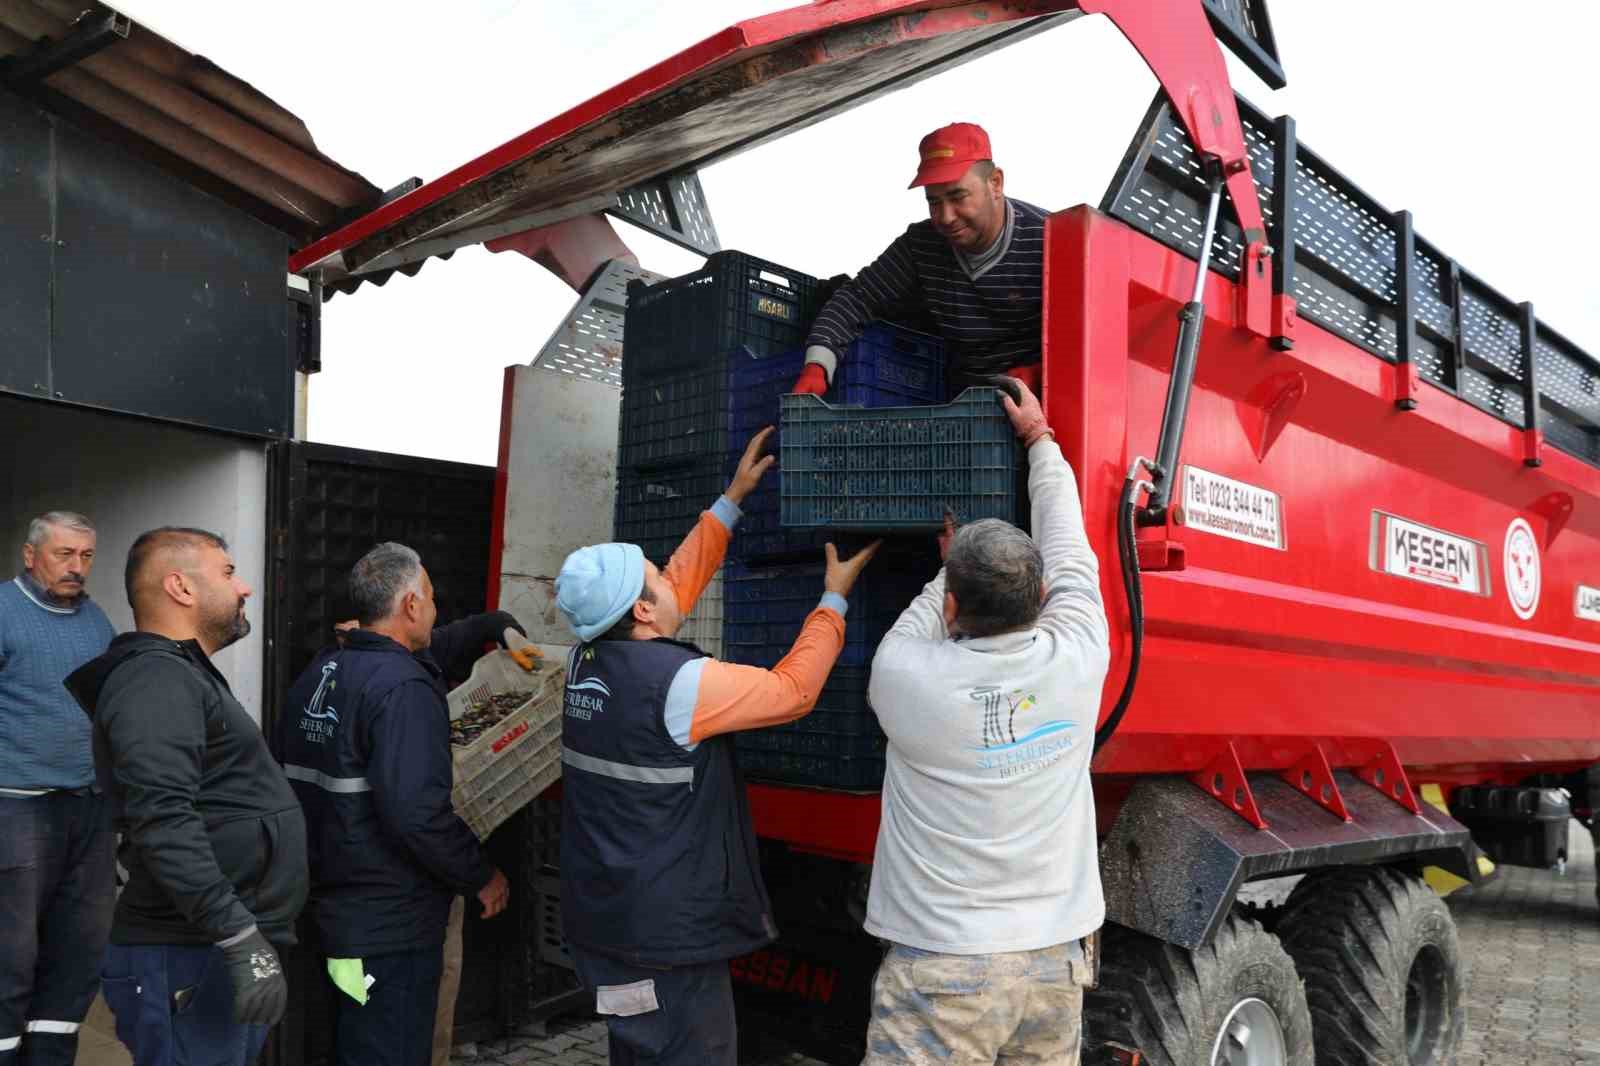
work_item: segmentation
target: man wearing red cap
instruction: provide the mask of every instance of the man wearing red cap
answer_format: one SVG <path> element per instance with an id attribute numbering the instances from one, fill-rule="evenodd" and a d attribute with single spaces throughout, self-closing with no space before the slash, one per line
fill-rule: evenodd
<path id="1" fill-rule="evenodd" d="M 1043 230 L 1046 211 L 1004 195 L 1004 173 L 994 165 L 988 135 L 976 124 L 956 123 L 931 132 L 919 143 L 920 166 L 909 188 L 924 188 L 930 217 L 911 226 L 880 256 L 837 291 L 816 318 L 806 342 L 806 365 L 793 391 L 821 394 L 827 390 L 840 359 L 865 325 L 909 303 L 923 307 L 946 344 L 950 393 L 1016 368 L 1034 368 L 1031 374 L 1018 374 L 1035 383 L 1041 348 Z"/>

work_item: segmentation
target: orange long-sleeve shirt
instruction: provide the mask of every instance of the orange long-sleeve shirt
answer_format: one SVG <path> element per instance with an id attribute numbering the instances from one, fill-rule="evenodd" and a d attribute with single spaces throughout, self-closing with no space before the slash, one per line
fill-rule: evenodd
<path id="1" fill-rule="evenodd" d="M 665 721 L 671 736 L 687 748 L 718 734 L 782 724 L 802 717 L 814 707 L 824 683 L 843 646 L 846 604 L 842 597 L 819 590 L 820 604 L 807 618 L 790 652 L 771 669 L 727 663 L 707 657 L 683 665 L 668 689 Z M 722 563 L 739 509 L 724 497 L 706 511 L 673 555 L 662 575 L 673 589 L 678 608 L 687 616 Z"/>

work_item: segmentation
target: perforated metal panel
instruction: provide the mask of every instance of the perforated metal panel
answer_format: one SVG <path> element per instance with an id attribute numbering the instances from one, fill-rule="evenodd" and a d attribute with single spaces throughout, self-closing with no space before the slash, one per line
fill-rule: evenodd
<path id="1" fill-rule="evenodd" d="M 662 177 L 627 189 L 618 194 L 618 204 L 610 213 L 650 230 L 666 239 L 707 256 L 722 249 L 697 172 L 686 172 Z"/>
<path id="2" fill-rule="evenodd" d="M 1292 252 L 1287 286 L 1303 318 L 1390 362 L 1400 357 L 1401 232 L 1397 218 L 1288 133 L 1288 145 L 1280 143 L 1281 126 L 1241 99 L 1238 104 L 1262 211 L 1278 253 Z M 1536 378 L 1528 382 L 1529 357 L 1522 307 L 1482 283 L 1425 240 L 1413 238 L 1410 311 L 1414 327 L 1410 357 L 1423 379 L 1518 427 L 1526 425 L 1527 397 L 1538 385 L 1540 425 L 1551 444 L 1591 462 L 1600 463 L 1600 363 L 1541 324 L 1535 324 Z M 1207 196 L 1200 161 L 1162 94 L 1157 95 L 1102 204 L 1103 210 L 1169 247 L 1198 259 Z M 1231 202 L 1224 201 L 1211 269 L 1236 280 L 1242 240 Z M 1292 245 L 1285 245 L 1275 192 L 1290 205 Z M 1291 189 L 1275 190 L 1285 153 L 1294 159 Z"/>
<path id="3" fill-rule="evenodd" d="M 663 276 L 620 260 L 612 260 L 590 284 L 567 317 L 551 336 L 532 363 L 537 368 L 607 383 L 620 390 L 624 324 L 628 282 L 638 279 L 650 284 L 663 280 Z"/>

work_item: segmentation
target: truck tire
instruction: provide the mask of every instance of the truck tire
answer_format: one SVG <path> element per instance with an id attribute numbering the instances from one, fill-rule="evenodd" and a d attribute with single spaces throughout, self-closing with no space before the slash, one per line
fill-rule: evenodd
<path id="1" fill-rule="evenodd" d="M 1465 1031 L 1460 951 L 1453 920 L 1443 901 L 1420 879 L 1389 868 L 1343 868 L 1305 878 L 1291 895 L 1278 926 L 1279 935 L 1307 982 L 1319 1066 L 1443 1066 L 1453 1062 Z"/>
<path id="2" fill-rule="evenodd" d="M 1086 1063 L 1116 1062 L 1108 1044 L 1139 1050 L 1150 1066 L 1310 1066 L 1314 1062 L 1311 1019 L 1302 982 L 1283 947 L 1257 923 L 1237 915 L 1230 916 L 1210 944 L 1192 953 L 1117 926 L 1105 926 L 1098 988 L 1086 992 L 1084 1012 Z"/>

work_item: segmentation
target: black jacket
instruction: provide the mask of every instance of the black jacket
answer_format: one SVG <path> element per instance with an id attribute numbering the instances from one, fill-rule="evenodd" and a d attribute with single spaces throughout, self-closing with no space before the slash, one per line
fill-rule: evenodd
<path id="1" fill-rule="evenodd" d="M 490 643 L 503 644 L 504 630 L 511 628 L 526 636 L 524 629 L 510 613 L 502 611 L 473 615 L 434 629 L 431 634 L 431 643 L 425 654 L 431 657 L 442 673 L 446 685 L 452 687 L 465 681 L 479 658 L 484 654 L 484 646 Z"/>
<path id="2" fill-rule="evenodd" d="M 368 630 L 348 632 L 344 647 L 321 653 L 291 687 L 275 744 L 312 828 L 309 847 L 312 881 L 309 909 L 327 955 L 336 957 L 363 957 L 442 943 L 451 897 L 479 891 L 494 874 L 477 840 L 451 807 L 452 769 L 446 696 L 433 659 Z"/>
<path id="3" fill-rule="evenodd" d="M 294 922 L 307 897 L 306 828 L 295 796 L 258 728 L 198 644 L 135 631 L 115 638 L 106 653 L 74 672 L 65 684 L 92 719 L 97 777 L 112 799 L 117 826 L 123 835 L 118 857 L 130 876 L 115 908 L 111 939 L 118 944 L 210 944 L 227 938 L 255 924 L 273 944 L 294 944 Z"/>

